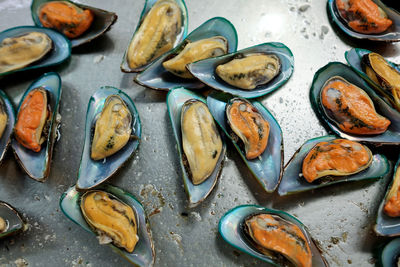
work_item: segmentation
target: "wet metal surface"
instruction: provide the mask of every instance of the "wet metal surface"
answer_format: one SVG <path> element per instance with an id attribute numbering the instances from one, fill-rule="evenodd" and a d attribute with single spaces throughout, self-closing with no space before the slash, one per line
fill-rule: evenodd
<path id="1" fill-rule="evenodd" d="M 147 89 L 132 82 L 135 74 L 123 74 L 119 67 L 126 47 L 136 26 L 144 1 L 118 0 L 87 0 L 79 2 L 116 12 L 118 16 L 117 22 L 105 36 L 73 51 L 72 59 L 61 66 L 46 70 L 59 72 L 63 82 L 63 92 L 60 109 L 62 115 L 61 138 L 55 146 L 50 176 L 45 183 L 39 183 L 28 178 L 19 167 L 10 150 L 0 168 L 0 199 L 9 202 L 26 216 L 30 229 L 20 235 L 0 241 L 0 266 L 14 266 L 25 262 L 31 266 L 128 266 L 127 262 L 108 247 L 98 245 L 96 238 L 67 219 L 59 209 L 58 201 L 62 193 L 76 181 L 84 137 L 85 114 L 90 96 L 101 86 L 109 85 L 122 89 L 133 99 L 141 117 L 143 133 L 138 153 L 109 181 L 136 195 L 149 215 L 156 252 L 155 266 L 248 266 L 265 264 L 235 250 L 223 241 L 217 230 L 218 222 L 223 213 L 237 205 L 251 203 L 284 210 L 296 216 L 309 228 L 310 232 L 323 248 L 326 258 L 332 266 L 369 266 L 374 264 L 373 249 L 386 239 L 377 238 L 372 231 L 377 209 L 386 188 L 387 178 L 377 182 L 363 182 L 342 184 L 288 197 L 279 198 L 277 194 L 267 194 L 262 191 L 241 160 L 233 146 L 229 144 L 226 161 L 219 183 L 206 201 L 196 209 L 188 209 L 172 131 L 165 102 L 166 93 Z M 292 50 L 295 58 L 295 71 L 288 83 L 272 94 L 259 99 L 273 114 L 280 124 L 283 131 L 286 162 L 306 140 L 326 133 L 311 108 L 308 97 L 309 88 L 315 71 L 330 61 L 344 61 L 344 52 L 354 46 L 362 47 L 381 53 L 394 62 L 400 62 L 400 48 L 398 44 L 356 43 L 337 31 L 328 21 L 325 0 L 258 0 L 204 1 L 187 0 L 189 19 L 189 32 L 211 17 L 221 16 L 230 20 L 236 28 L 239 36 L 239 49 L 270 41 L 282 42 Z M 16 26 L 32 24 L 28 0 L 0 0 L 0 31 Z M 0 80 L 0 89 L 4 90 L 16 105 L 31 82 L 43 74 L 41 70 L 15 74 Z"/>

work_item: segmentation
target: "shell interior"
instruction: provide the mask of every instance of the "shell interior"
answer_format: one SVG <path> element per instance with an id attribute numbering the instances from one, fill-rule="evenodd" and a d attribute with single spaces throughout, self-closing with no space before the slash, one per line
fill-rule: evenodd
<path id="1" fill-rule="evenodd" d="M 89 9 L 94 15 L 94 19 L 89 29 L 84 33 L 78 37 L 71 40 L 72 47 L 76 47 L 89 42 L 100 36 L 110 29 L 111 26 L 115 23 L 117 19 L 117 15 L 115 13 L 93 7 L 70 1 L 67 1 L 83 9 Z M 41 5 L 48 2 L 55 1 L 53 0 L 33 0 L 31 4 L 31 15 L 34 22 L 36 26 L 43 27 L 43 26 L 39 19 L 38 15 L 38 11 Z"/>
<path id="2" fill-rule="evenodd" d="M 379 262 L 380 266 L 385 267 L 390 267 L 397 266 L 399 265 L 400 251 L 400 238 L 397 238 L 392 240 L 387 244 L 386 245 L 381 252 L 379 259 Z"/>
<path id="3" fill-rule="evenodd" d="M 131 207 L 134 211 L 136 215 L 136 219 L 138 226 L 138 233 L 139 241 L 134 249 L 133 253 L 128 253 L 125 249 L 121 249 L 111 244 L 110 245 L 115 252 L 119 254 L 133 264 L 141 267 L 150 266 L 154 263 L 155 253 L 150 228 L 146 214 L 142 205 L 134 196 L 117 187 L 109 185 L 100 185 L 97 189 L 104 191 L 114 196 Z M 62 211 L 68 218 L 88 232 L 95 234 L 87 223 L 82 214 L 80 207 L 80 200 L 83 193 L 76 190 L 75 185 L 66 191 L 60 198 L 60 207 Z M 92 243 L 98 243 L 93 238 Z"/>
<path id="4" fill-rule="evenodd" d="M 9 204 L 5 202 L 1 201 L 0 202 L 0 218 L 2 218 L 3 219 L 6 226 L 5 230 L 0 231 L 0 239 L 4 238 L 11 235 L 16 234 L 19 232 L 24 230 L 24 226 L 25 224 L 23 219 L 19 212 Z"/>
<path id="5" fill-rule="evenodd" d="M 196 79 L 185 79 L 172 74 L 163 67 L 163 62 L 172 56 L 180 52 L 187 43 L 217 36 L 223 36 L 228 42 L 228 53 L 236 52 L 238 42 L 236 29 L 234 27 L 227 19 L 220 17 L 214 17 L 205 22 L 193 31 L 175 48 L 162 56 L 142 72 L 135 77 L 135 82 L 148 88 L 159 90 L 169 90 L 175 87 L 183 87 L 191 89 L 200 88 L 205 85 Z"/>
<path id="6" fill-rule="evenodd" d="M 231 140 L 242 158 L 259 183 L 266 192 L 273 192 L 278 185 L 280 180 L 283 166 L 283 144 L 282 131 L 278 123 L 272 115 L 260 102 L 252 101 L 253 106 L 258 109 L 262 116 L 270 124 L 270 133 L 268 139 L 268 146 L 260 156 L 252 160 L 247 160 L 243 151 L 237 142 L 230 136 L 229 127 L 226 117 L 226 112 L 225 112 L 227 103 L 233 98 L 233 96 L 225 93 L 212 93 L 207 98 L 207 104 L 212 115 L 224 132 Z"/>
<path id="7" fill-rule="evenodd" d="M 189 207 L 194 207 L 201 203 L 209 195 L 216 184 L 222 168 L 226 150 L 226 145 L 223 138 L 222 139 L 223 144 L 221 153 L 214 170 L 209 177 L 205 181 L 198 185 L 194 185 L 185 167 L 183 155 L 181 125 L 181 115 L 182 107 L 186 101 L 193 99 L 201 101 L 205 103 L 205 99 L 201 96 L 183 88 L 174 88 L 167 94 L 167 103 L 168 111 L 172 126 L 173 131 L 177 145 L 177 149 L 178 151 L 180 164 L 182 171 L 184 186 L 189 199 Z"/>
<path id="8" fill-rule="evenodd" d="M 10 100 L 6 94 L 1 90 L 0 91 L 0 105 L 2 106 L 2 110 L 7 114 L 7 121 L 6 126 L 0 138 L 0 162 L 1 162 L 5 155 L 7 149 L 11 141 L 11 135 L 13 132 L 13 130 L 15 122 L 15 112 L 12 104 Z"/>
<path id="9" fill-rule="evenodd" d="M 46 91 L 48 95 L 48 103 L 51 114 L 50 119 L 47 137 L 39 152 L 35 152 L 22 146 L 15 138 L 12 139 L 11 144 L 18 162 L 30 177 L 38 181 L 43 182 L 49 175 L 53 148 L 56 137 L 56 129 L 60 123 L 57 119 L 58 110 L 62 92 L 60 76 L 56 72 L 51 72 L 43 75 L 37 80 L 32 83 L 26 91 L 21 100 L 18 110 L 19 110 L 22 103 L 26 96 L 33 90 L 39 87 L 43 87 Z"/>
<path id="10" fill-rule="evenodd" d="M 86 115 L 85 130 L 85 138 L 78 175 L 77 188 L 82 189 L 89 189 L 95 187 L 109 178 L 129 159 L 138 148 L 141 136 L 141 124 L 138 112 L 133 102 L 130 97 L 120 90 L 116 88 L 108 86 L 104 86 L 97 90 L 94 95 L 90 98 Z M 135 136 L 134 138 L 130 138 L 127 144 L 114 154 L 105 158 L 102 160 L 94 160 L 90 157 L 92 140 L 93 140 L 93 131 L 96 120 L 103 108 L 106 98 L 111 95 L 118 95 L 125 103 L 132 116 L 132 121 L 131 125 L 132 129 L 131 134 Z"/>
<path id="11" fill-rule="evenodd" d="M 324 142 L 328 142 L 338 138 L 332 135 L 315 138 L 309 140 L 299 148 L 290 160 L 285 167 L 281 182 L 278 189 L 278 192 L 280 196 L 302 192 L 338 183 L 350 181 L 356 181 L 370 179 L 380 179 L 389 173 L 390 165 L 385 156 L 378 154 L 373 155 L 372 163 L 369 168 L 355 174 L 341 177 L 335 177 L 331 179 L 327 177 L 320 183 L 308 183 L 301 174 L 302 172 L 302 167 L 304 159 L 309 152 L 317 143 Z"/>

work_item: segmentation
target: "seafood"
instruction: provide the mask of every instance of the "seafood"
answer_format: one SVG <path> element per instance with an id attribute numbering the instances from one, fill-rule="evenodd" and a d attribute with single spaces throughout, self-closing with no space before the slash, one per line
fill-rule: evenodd
<path id="1" fill-rule="evenodd" d="M 52 1 L 42 4 L 39 8 L 39 19 L 43 26 L 49 28 L 53 28 L 61 32 L 69 38 L 74 38 L 78 37 L 88 30 L 92 23 L 94 19 L 94 14 L 88 9 L 84 10 L 68 1 Z"/>
<path id="2" fill-rule="evenodd" d="M 200 184 L 203 182 L 211 175 L 216 167 L 222 151 L 222 141 L 213 118 L 208 109 L 206 104 L 199 100 L 191 99 L 185 102 L 182 107 L 181 116 L 182 148 L 183 147 L 184 154 L 188 163 L 192 181 L 196 185 Z"/>
<path id="3" fill-rule="evenodd" d="M 343 139 L 335 139 L 330 141 L 325 141 L 317 143 L 308 153 L 306 157 L 304 158 L 302 166 L 302 173 L 307 182 L 311 183 L 320 178 L 331 175 L 336 176 L 348 176 L 363 171 L 371 165 L 373 157 L 371 151 L 366 147 L 356 142 Z"/>
<path id="4" fill-rule="evenodd" d="M 159 0 L 151 9 L 146 16 L 140 26 L 137 32 L 134 36 L 128 48 L 127 55 L 128 66 L 132 69 L 139 68 L 147 64 L 173 48 L 175 42 L 177 37 L 181 31 L 182 23 L 182 13 L 180 8 L 175 1 L 169 0 Z"/>
<path id="5" fill-rule="evenodd" d="M 8 121 L 8 117 L 5 104 L 3 100 L 1 98 L 0 101 L 0 138 L 1 138 L 7 125 Z"/>
<path id="6" fill-rule="evenodd" d="M 300 228 L 296 225 L 274 214 L 257 214 L 245 219 L 244 226 L 244 232 L 251 240 L 257 249 L 264 255 L 278 257 L 282 255 L 293 264 L 298 267 L 312 267 L 312 255 L 309 242 Z M 284 263 L 282 266 L 286 266 Z"/>
<path id="7" fill-rule="evenodd" d="M 280 59 L 275 55 L 271 54 L 257 53 L 251 53 L 232 60 L 224 64 L 218 65 L 215 71 L 218 76 L 230 85 L 243 89 L 250 90 L 255 88 L 259 85 L 266 84 L 279 74 L 281 67 Z"/>
<path id="8" fill-rule="evenodd" d="M 380 85 L 383 89 L 383 94 L 392 104 L 400 112 L 400 73 L 394 68 L 380 55 L 376 53 L 368 53 L 363 56 L 362 60 L 362 64 L 365 72 L 376 84 Z"/>
<path id="9" fill-rule="evenodd" d="M 7 231 L 8 226 L 6 221 L 1 217 L 0 218 L 0 233 Z"/>
<path id="10" fill-rule="evenodd" d="M 47 91 L 42 87 L 38 87 L 29 92 L 29 93 L 21 104 L 14 130 L 15 137 L 18 142 L 25 147 L 33 151 L 38 152 L 41 150 L 41 144 L 46 140 L 49 128 L 50 114 L 48 107 Z"/>
<path id="11" fill-rule="evenodd" d="M 393 182 L 389 191 L 386 198 L 383 210 L 388 216 L 393 217 L 399 217 L 400 215 L 400 169 L 399 164 L 396 168 L 396 170 L 394 175 Z"/>
<path id="12" fill-rule="evenodd" d="M 214 57 L 226 54 L 228 50 L 228 42 L 225 37 L 219 36 L 215 36 L 210 38 L 200 40 L 193 42 L 188 42 L 180 53 L 174 57 L 162 63 L 163 67 L 172 73 L 182 78 L 191 79 L 195 77 L 186 69 L 186 65 L 190 63 L 208 58 Z"/>
<path id="13" fill-rule="evenodd" d="M 254 159 L 261 155 L 267 147 L 270 129 L 269 123 L 264 119 L 260 113 L 251 103 L 244 99 L 236 98 L 231 99 L 226 107 L 226 115 L 230 126 L 232 130 L 243 142 L 245 147 L 246 157 L 248 159 Z"/>
<path id="14" fill-rule="evenodd" d="M 80 206 L 83 216 L 89 225 L 96 231 L 99 236 L 99 240 L 100 244 L 106 244 L 111 242 L 117 246 L 125 249 L 129 252 L 132 253 L 139 239 L 137 233 L 138 229 L 134 211 L 130 206 L 122 202 L 106 192 L 102 191 L 87 191 L 82 197 Z"/>
<path id="15" fill-rule="evenodd" d="M 376 4 L 371 0 L 336 0 L 336 6 L 339 11 L 340 15 L 347 21 L 349 27 L 355 31 L 360 33 L 369 34 L 378 34 L 386 31 L 393 23 L 388 17 L 386 13 Z"/>
<path id="16" fill-rule="evenodd" d="M 8 72 L 14 70 L 20 69 L 33 63 L 43 58 L 52 48 L 52 41 L 50 37 L 46 34 L 42 32 L 29 32 L 18 36 L 6 38 L 1 41 L 0 46 L 0 73 Z"/>
<path id="17" fill-rule="evenodd" d="M 378 114 L 375 109 L 373 102 L 365 91 L 350 83 L 340 76 L 335 76 L 326 81 L 321 92 L 321 101 L 325 114 L 338 125 L 340 129 L 347 133 L 362 135 L 368 135 L 384 133 L 391 123 L 388 119 Z"/>
<path id="18" fill-rule="evenodd" d="M 94 160 L 99 160 L 114 154 L 125 146 L 129 140 L 131 136 L 132 129 L 131 125 L 132 121 L 132 116 L 128 108 L 122 98 L 117 95 L 109 95 L 105 101 L 103 109 L 95 125 L 95 130 L 91 150 L 91 158 Z"/>

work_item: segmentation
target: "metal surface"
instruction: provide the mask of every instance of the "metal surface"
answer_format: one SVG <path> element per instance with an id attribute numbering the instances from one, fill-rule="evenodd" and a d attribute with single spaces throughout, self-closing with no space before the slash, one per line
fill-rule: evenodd
<path id="1" fill-rule="evenodd" d="M 281 198 L 276 195 L 262 192 L 255 179 L 240 158 L 232 145 L 228 145 L 228 153 L 219 183 L 205 202 L 195 209 L 188 209 L 174 141 L 165 103 L 166 93 L 150 90 L 133 83 L 134 74 L 123 74 L 118 66 L 138 21 L 144 2 L 128 0 L 89 0 L 80 2 L 118 13 L 118 21 L 105 36 L 73 51 L 72 59 L 59 67 L 46 70 L 59 72 L 63 81 L 63 92 L 60 110 L 62 117 L 61 138 L 55 146 L 50 176 L 44 184 L 29 179 L 18 166 L 10 150 L 0 168 L 0 199 L 9 202 L 25 215 L 30 225 L 29 230 L 20 235 L 0 241 L 0 265 L 11 266 L 25 262 L 32 266 L 125 266 L 129 264 L 108 247 L 98 245 L 95 237 L 67 219 L 60 211 L 58 201 L 62 193 L 76 182 L 84 136 L 85 113 L 90 96 L 101 86 L 108 85 L 122 89 L 134 100 L 142 120 L 143 134 L 138 153 L 109 181 L 138 196 L 150 217 L 156 253 L 156 266 L 249 266 L 265 264 L 233 249 L 224 242 L 217 232 L 218 219 L 228 210 L 240 204 L 254 203 L 286 211 L 298 217 L 309 229 L 314 238 L 318 240 L 331 266 L 368 266 L 374 264 L 373 249 L 385 239 L 377 238 L 372 231 L 379 202 L 383 196 L 388 179 L 375 182 L 361 182 L 336 185 L 306 193 Z M 295 58 L 295 71 L 288 83 L 272 94 L 260 99 L 278 120 L 283 131 L 286 162 L 305 140 L 326 134 L 311 108 L 308 97 L 309 88 L 315 71 L 330 61 L 344 61 L 344 52 L 352 46 L 362 47 L 381 53 L 395 62 L 400 62 L 400 48 L 398 44 L 376 44 L 369 42 L 355 42 L 337 31 L 328 21 L 325 0 L 201 0 L 187 0 L 189 16 L 189 32 L 211 17 L 218 16 L 226 17 L 235 25 L 239 36 L 239 49 L 269 41 L 284 42 L 292 51 Z M 28 0 L 0 0 L 0 31 L 19 25 L 32 25 Z M 16 105 L 29 84 L 44 72 L 40 70 L 27 73 L 20 73 L 0 79 L 0 88 L 5 91 Z M 396 154 L 399 148 L 391 148 Z"/>

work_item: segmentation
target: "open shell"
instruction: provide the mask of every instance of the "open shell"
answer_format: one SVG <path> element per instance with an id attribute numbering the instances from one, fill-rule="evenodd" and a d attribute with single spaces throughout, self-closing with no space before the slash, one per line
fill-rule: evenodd
<path id="1" fill-rule="evenodd" d="M 374 41 L 395 42 L 400 41 L 400 14 L 394 10 L 384 5 L 381 0 L 373 0 L 387 15 L 389 19 L 393 21 L 393 24 L 385 31 L 381 33 L 377 34 L 365 34 L 357 32 L 352 29 L 348 26 L 346 21 L 341 15 L 339 11 L 336 6 L 335 1 L 337 0 L 328 0 L 328 13 L 335 24 L 344 32 L 351 37 L 358 39 L 365 39 Z"/>
<path id="2" fill-rule="evenodd" d="M 110 245 L 112 249 L 130 262 L 136 266 L 144 267 L 153 265 L 155 257 L 155 253 L 150 228 L 146 214 L 142 205 L 134 196 L 129 193 L 124 191 L 120 188 L 109 185 L 100 185 L 97 189 L 104 191 L 114 196 L 129 206 L 134 210 L 138 227 L 138 234 L 139 240 L 135 247 L 134 251 L 130 253 L 123 249 L 117 247 L 111 244 Z M 84 218 L 80 208 L 81 197 L 83 193 L 76 190 L 75 185 L 66 191 L 60 198 L 60 207 L 62 211 L 68 218 L 88 232 L 95 234 Z M 93 243 L 97 243 L 97 241 L 93 239 Z"/>
<path id="3" fill-rule="evenodd" d="M 85 138 L 78 175 L 78 180 L 76 185 L 78 189 L 89 189 L 95 187 L 109 178 L 124 164 L 137 149 L 141 138 L 141 124 L 139 115 L 133 102 L 130 97 L 120 90 L 116 88 L 108 86 L 104 86 L 97 90 L 91 98 L 90 98 L 86 115 L 85 130 Z M 95 123 L 97 118 L 102 111 L 106 98 L 111 95 L 118 95 L 126 104 L 132 116 L 132 121 L 131 125 L 132 129 L 131 134 L 135 136 L 135 138 L 131 138 L 125 146 L 114 154 L 102 160 L 93 160 L 90 155 Z"/>
<path id="4" fill-rule="evenodd" d="M 5 228 L 2 230 L 0 230 L 0 239 L 4 238 L 8 236 L 16 234 L 24 230 L 25 223 L 24 220 L 19 212 L 13 207 L 9 204 L 3 201 L 0 201 L 0 217 L 1 223 L 5 223 Z"/>
<path id="5" fill-rule="evenodd" d="M 243 230 L 243 225 L 246 219 L 253 215 L 260 214 L 269 214 L 278 216 L 300 228 L 306 238 L 312 253 L 312 266 L 329 266 L 318 248 L 312 239 L 305 226 L 297 219 L 289 214 L 282 211 L 274 210 L 255 205 L 241 205 L 243 206 L 238 206 L 230 210 L 225 214 L 222 217 L 219 222 L 219 232 L 225 241 L 237 249 L 245 253 L 268 263 L 274 266 L 282 266 L 276 257 L 262 254 L 250 241 L 248 236 L 246 236 Z"/>
<path id="6" fill-rule="evenodd" d="M 4 76 L 13 73 L 28 70 L 54 66 L 62 63 L 70 57 L 71 53 L 71 44 L 67 38 L 63 35 L 58 32 L 51 29 L 44 28 L 32 26 L 18 26 L 20 27 L 11 28 L 4 31 L 0 33 L 0 43 L 6 38 L 10 38 L 20 36 L 32 32 L 37 32 L 44 33 L 51 39 L 52 43 L 52 47 L 50 51 L 42 58 L 32 63 L 25 67 L 19 69 L 11 70 L 7 72 L 0 73 L 0 76 Z"/>
<path id="7" fill-rule="evenodd" d="M 380 257 L 378 258 L 380 266 L 385 267 L 391 267 L 398 266 L 398 264 L 400 256 L 400 238 L 397 238 L 392 240 L 385 246 L 380 254 Z"/>
<path id="8" fill-rule="evenodd" d="M 400 144 L 400 113 L 389 105 L 377 95 L 371 87 L 348 66 L 338 62 L 331 62 L 317 71 L 314 77 L 310 90 L 310 95 L 309 95 L 312 107 L 314 111 L 322 122 L 324 123 L 328 131 L 332 132 L 345 139 L 361 142 L 368 142 L 376 145 L 385 144 Z M 338 76 L 342 77 L 349 82 L 362 89 L 366 92 L 373 102 L 377 112 L 391 121 L 391 123 L 385 132 L 379 135 L 363 136 L 345 133 L 331 120 L 323 110 L 321 102 L 321 91 L 325 82 L 334 76 Z"/>
<path id="9" fill-rule="evenodd" d="M 156 58 L 147 63 L 147 64 L 137 68 L 131 68 L 128 63 L 127 57 L 130 44 L 134 38 L 147 15 L 151 9 L 159 0 L 146 0 L 139 21 L 131 39 L 124 54 L 122 62 L 120 66 L 121 71 L 130 73 L 131 72 L 139 72 L 143 70 L 153 62 L 154 62 L 158 59 Z M 174 48 L 181 42 L 183 38 L 185 38 L 187 34 L 188 22 L 188 17 L 186 5 L 184 0 L 170 0 L 175 2 L 179 7 L 181 11 L 181 30 L 176 39 L 173 45 Z"/>
<path id="10" fill-rule="evenodd" d="M 269 122 L 270 130 L 267 147 L 259 157 L 251 160 L 247 160 L 244 152 L 236 141 L 231 137 L 225 111 L 227 103 L 234 97 L 231 95 L 223 93 L 212 93 L 207 98 L 207 104 L 211 113 L 216 121 L 225 133 L 231 140 L 242 158 L 259 183 L 266 192 L 273 192 L 279 184 L 283 167 L 283 142 L 282 131 L 278 123 L 272 115 L 260 102 L 254 101 L 251 102 L 254 107 L 256 107 L 265 120 Z"/>
<path id="11" fill-rule="evenodd" d="M 203 39 L 210 38 L 216 36 L 223 36 L 228 42 L 228 54 L 236 51 L 238 39 L 236 30 L 232 24 L 227 19 L 220 17 L 214 17 L 205 22 L 193 31 L 175 48 L 162 56 L 142 72 L 135 77 L 135 82 L 141 85 L 158 90 L 168 90 L 175 87 L 183 87 L 191 89 L 200 88 L 205 85 L 196 79 L 185 79 L 172 74 L 163 67 L 162 63 L 180 52 L 187 43 L 187 41 L 194 42 Z"/>
<path id="12" fill-rule="evenodd" d="M 184 186 L 189 199 L 189 207 L 194 207 L 201 203 L 209 195 L 216 184 L 221 173 L 226 150 L 226 146 L 224 141 L 222 138 L 222 150 L 214 171 L 211 174 L 205 181 L 198 185 L 194 185 L 185 167 L 183 160 L 182 133 L 181 132 L 181 115 L 182 107 L 187 100 L 193 99 L 201 101 L 205 103 L 205 99 L 201 96 L 183 88 L 174 88 L 167 94 L 167 103 L 168 111 L 177 145 L 177 149 L 178 151 L 180 164 L 182 171 Z"/>
<path id="13" fill-rule="evenodd" d="M 30 177 L 38 181 L 43 182 L 48 176 L 50 172 L 50 165 L 52 157 L 52 152 L 56 137 L 56 132 L 57 128 L 60 123 L 60 119 L 58 113 L 62 90 L 60 76 L 54 72 L 43 74 L 38 80 L 37 80 L 30 85 L 24 94 L 20 102 L 17 112 L 17 114 L 23 101 L 29 92 L 39 87 L 43 87 L 46 91 L 48 95 L 48 104 L 51 114 L 48 135 L 39 152 L 35 152 L 22 146 L 14 137 L 11 143 L 16 158 L 20 165 Z"/>
<path id="14" fill-rule="evenodd" d="M 10 100 L 5 93 L 1 90 L 0 91 L 0 103 L 1 107 L 7 115 L 7 123 L 2 135 L 0 137 L 0 162 L 2 161 L 6 153 L 8 147 L 11 141 L 11 135 L 12 135 L 15 122 L 15 113 L 14 109 Z"/>
<path id="15" fill-rule="evenodd" d="M 318 143 L 326 141 L 328 142 L 338 138 L 332 135 L 310 139 L 300 147 L 286 165 L 283 173 L 282 180 L 279 186 L 278 192 L 281 196 L 310 190 L 338 183 L 350 181 L 356 181 L 370 179 L 379 179 L 388 174 L 390 169 L 389 163 L 385 156 L 378 154 L 373 155 L 372 162 L 367 169 L 352 175 L 344 176 L 335 176 L 333 179 L 325 178 L 322 183 L 308 183 L 302 175 L 302 167 L 304 159 L 312 148 Z"/>
<path id="16" fill-rule="evenodd" d="M 218 90 L 245 98 L 256 98 L 267 94 L 279 88 L 288 81 L 292 74 L 294 69 L 294 58 L 291 50 L 282 43 L 273 42 L 271 43 L 264 43 L 237 51 L 226 55 L 208 59 L 189 64 L 187 67 L 192 74 L 202 82 L 211 87 Z M 224 64 L 236 58 L 242 57 L 248 54 L 257 54 L 259 53 L 269 55 L 274 55 L 278 57 L 281 65 L 279 74 L 267 83 L 258 86 L 254 89 L 250 90 L 242 89 L 229 84 L 224 81 L 216 74 L 215 70 L 217 66 Z"/>
<path id="17" fill-rule="evenodd" d="M 117 19 L 117 15 L 115 13 L 92 7 L 66 0 L 63 0 L 71 3 L 83 9 L 89 9 L 94 15 L 94 19 L 90 28 L 78 37 L 70 40 L 72 47 L 76 47 L 89 42 L 100 36 L 110 29 Z M 45 3 L 58 0 L 33 0 L 31 4 L 31 15 L 34 22 L 36 26 L 43 27 L 42 23 L 40 22 L 38 14 L 40 6 Z"/>

